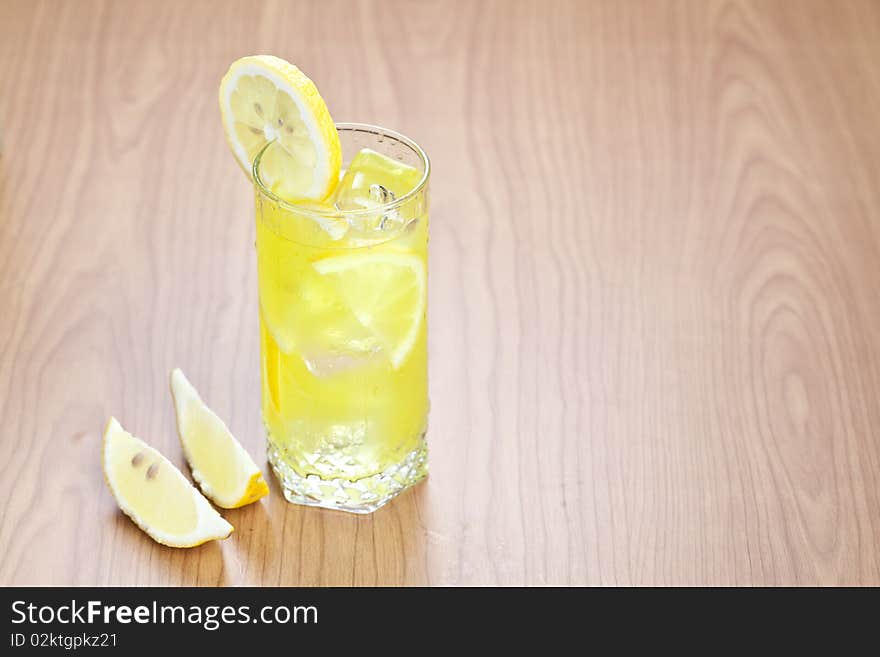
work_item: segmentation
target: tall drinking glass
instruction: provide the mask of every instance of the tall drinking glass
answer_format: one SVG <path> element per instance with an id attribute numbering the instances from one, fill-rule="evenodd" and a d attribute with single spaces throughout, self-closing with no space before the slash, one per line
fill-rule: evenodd
<path id="1" fill-rule="evenodd" d="M 428 409 L 426 316 L 429 160 L 415 142 L 390 130 L 361 124 L 338 124 L 344 170 L 358 153 L 376 152 L 406 166 L 416 184 L 408 191 L 396 196 L 380 184 L 369 184 L 369 202 L 339 210 L 334 205 L 289 203 L 279 198 L 261 176 L 261 165 L 279 145 L 271 143 L 255 158 L 256 241 L 260 308 L 262 403 L 269 459 L 289 501 L 361 513 L 370 513 L 427 475 L 426 425 Z"/>

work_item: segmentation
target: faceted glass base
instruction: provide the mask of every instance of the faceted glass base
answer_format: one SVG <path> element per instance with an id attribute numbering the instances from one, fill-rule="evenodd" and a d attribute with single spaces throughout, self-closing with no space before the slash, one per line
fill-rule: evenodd
<path id="1" fill-rule="evenodd" d="M 302 476 L 282 460 L 281 456 L 270 440 L 266 440 L 268 459 L 281 485 L 285 497 L 289 502 L 362 514 L 371 513 L 384 505 L 397 495 L 422 480 L 427 474 L 427 446 L 423 433 L 417 447 L 397 464 L 378 474 L 354 481 L 343 479 L 324 479 L 314 474 Z"/>

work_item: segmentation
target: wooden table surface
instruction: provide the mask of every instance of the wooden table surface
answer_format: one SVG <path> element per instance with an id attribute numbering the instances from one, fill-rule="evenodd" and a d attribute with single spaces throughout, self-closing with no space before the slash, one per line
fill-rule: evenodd
<path id="1" fill-rule="evenodd" d="M 1 0 L 0 5 L 0 492 L 0 584 L 292 585 L 455 584 L 722 585 L 880 584 L 880 3 L 851 1 L 365 2 L 135 2 Z M 100 433 L 110 413 L 182 466 L 167 377 L 179 365 L 262 465 L 266 456 L 259 407 L 258 330 L 252 192 L 224 143 L 216 97 L 219 79 L 235 57 L 270 52 L 296 62 L 317 82 L 335 118 L 386 125 L 414 137 L 432 155 L 429 480 L 369 517 L 287 505 L 273 477 L 270 498 L 226 515 L 237 528 L 231 539 L 184 551 L 154 544 L 117 510 L 100 474 Z"/>

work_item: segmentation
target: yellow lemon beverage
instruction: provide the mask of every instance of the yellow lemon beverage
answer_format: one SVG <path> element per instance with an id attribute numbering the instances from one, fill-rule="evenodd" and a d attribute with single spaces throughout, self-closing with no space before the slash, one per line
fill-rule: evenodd
<path id="1" fill-rule="evenodd" d="M 428 408 L 426 319 L 429 163 L 422 149 L 402 135 L 367 125 L 339 124 L 342 172 L 331 196 L 323 201 L 286 201 L 276 190 L 279 180 L 264 169 L 283 145 L 270 141 L 256 156 L 253 167 L 256 207 L 256 236 L 261 336 L 262 413 L 268 433 L 268 457 L 289 501 L 359 512 L 371 512 L 425 476 L 427 469 L 425 435 Z"/>
<path id="2" fill-rule="evenodd" d="M 220 83 L 219 102 L 226 138 L 237 161 L 253 182 L 256 202 L 256 235 L 261 343 L 262 412 L 267 432 L 267 455 L 289 501 L 357 512 L 371 512 L 427 475 L 425 432 L 428 409 L 426 323 L 429 162 L 423 150 L 408 138 L 389 130 L 361 124 L 335 124 L 314 83 L 292 64 L 271 55 L 245 56 L 232 64 Z M 253 486 L 242 494 L 239 486 L 223 498 L 234 504 L 261 491 Z M 226 430 L 215 422 L 210 436 L 225 436 Z M 249 481 L 247 472 L 239 472 L 236 481 Z"/>

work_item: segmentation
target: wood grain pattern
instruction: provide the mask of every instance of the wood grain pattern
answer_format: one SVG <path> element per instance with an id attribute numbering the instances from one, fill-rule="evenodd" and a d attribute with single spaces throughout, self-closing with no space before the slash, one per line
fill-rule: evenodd
<path id="1" fill-rule="evenodd" d="M 418 2 L 132 2 L 3 0 L 0 4 L 0 413 L 0 584 L 771 584 L 880 584 L 880 33 L 880 5 L 871 1 Z M 266 502 L 226 514 L 237 530 L 230 540 L 182 552 L 153 544 L 118 512 L 102 481 L 98 455 L 101 427 L 111 413 L 182 466 L 166 379 L 179 365 L 253 453 L 265 456 L 258 400 L 258 339 L 252 197 L 224 142 L 216 102 L 217 82 L 233 58 L 267 51 L 295 61 L 317 81 L 336 119 L 384 124 L 420 140 L 434 161 L 430 279 L 431 473 L 429 481 L 368 518 L 287 505 L 275 485 Z"/>

